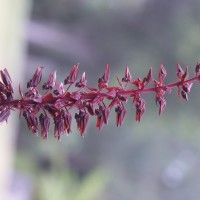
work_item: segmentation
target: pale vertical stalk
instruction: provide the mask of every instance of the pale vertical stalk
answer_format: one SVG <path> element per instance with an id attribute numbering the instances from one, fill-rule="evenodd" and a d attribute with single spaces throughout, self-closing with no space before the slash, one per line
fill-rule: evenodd
<path id="1" fill-rule="evenodd" d="M 26 45 L 24 34 L 25 26 L 27 21 L 30 5 L 30 0 L 1 0 L 0 13 L 0 64 L 1 68 L 6 67 L 10 72 L 12 76 L 12 80 L 14 84 L 15 90 L 17 90 L 16 83 L 18 84 L 21 80 L 23 75 L 24 67 L 24 59 L 25 55 Z M 0 199 L 7 200 L 9 195 L 8 188 L 10 180 L 13 170 L 13 160 L 15 152 L 15 140 L 17 135 L 18 127 L 18 122 L 17 117 L 12 115 L 12 117 L 8 120 L 10 125 L 4 123 L 0 127 L 0 149 L 1 147 L 0 156 L 1 160 L 0 169 Z"/>

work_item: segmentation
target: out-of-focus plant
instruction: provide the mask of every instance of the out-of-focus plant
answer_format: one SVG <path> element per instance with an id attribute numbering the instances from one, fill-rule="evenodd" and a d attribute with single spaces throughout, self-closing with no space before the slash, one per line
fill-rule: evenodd
<path id="1" fill-rule="evenodd" d="M 81 181 L 77 179 L 77 177 L 71 172 L 65 169 L 61 171 L 52 173 L 42 173 L 38 179 L 37 189 L 38 197 L 36 198 L 43 200 L 43 199 L 54 200 L 58 200 L 56 199 L 63 200 L 89 200 L 98 199 L 103 193 L 107 185 L 108 180 L 105 174 L 102 170 L 97 169 L 91 172 L 90 173 L 90 174 L 85 176 Z"/>
<path id="2" fill-rule="evenodd" d="M 22 93 L 20 85 L 19 86 L 20 99 L 13 99 L 13 88 L 11 78 L 6 68 L 0 71 L 1 73 L 2 82 L 0 82 L 0 122 L 7 121 L 11 111 L 16 109 L 20 111 L 20 116 L 24 117 L 30 130 L 37 136 L 38 130 L 38 126 L 41 125 L 41 135 L 43 139 L 47 139 L 50 127 L 50 117 L 52 117 L 54 124 L 54 136 L 60 139 L 62 134 L 71 132 L 71 128 L 72 116 L 70 111 L 74 108 L 78 110 L 75 116 L 77 127 L 81 135 L 84 135 L 88 122 L 90 116 L 97 116 L 96 127 L 101 131 L 103 124 L 108 124 L 109 114 L 113 107 L 115 107 L 116 117 L 116 125 L 121 127 L 127 112 L 125 105 L 129 99 L 131 99 L 136 111 L 136 121 L 140 122 L 141 119 L 146 109 L 146 103 L 142 96 L 145 93 L 155 93 L 155 101 L 159 108 L 159 114 L 160 116 L 166 107 L 165 93 L 171 93 L 172 89 L 178 88 L 178 98 L 188 101 L 188 94 L 190 93 L 193 83 L 200 80 L 200 63 L 196 63 L 195 76 L 189 79 L 189 71 L 187 66 L 184 71 L 178 63 L 176 73 L 178 80 L 177 82 L 169 84 L 164 84 L 167 73 L 163 65 L 161 63 L 158 75 L 158 79 L 153 79 L 152 69 L 151 67 L 146 77 L 133 80 L 129 68 L 126 66 L 124 77 L 120 80 L 118 76 L 116 76 L 118 84 L 117 86 L 110 86 L 108 85 L 110 77 L 110 68 L 107 63 L 103 76 L 98 79 L 98 88 L 90 87 L 87 83 L 86 72 L 83 73 L 79 81 L 77 81 L 79 64 L 74 65 L 62 83 L 56 83 L 56 73 L 55 71 L 49 75 L 48 80 L 42 85 L 43 93 L 39 91 L 39 85 L 42 79 L 43 67 L 38 67 L 32 78 L 27 82 L 27 91 Z M 78 89 L 69 90 L 73 84 Z M 146 87 L 150 84 L 154 85 L 151 87 Z M 106 99 L 109 103 L 104 102 Z M 67 88 L 63 87 L 67 84 Z"/>

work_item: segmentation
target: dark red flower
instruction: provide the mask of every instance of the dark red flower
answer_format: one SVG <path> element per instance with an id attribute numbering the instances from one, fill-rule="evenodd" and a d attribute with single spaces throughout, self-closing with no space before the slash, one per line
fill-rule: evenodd
<path id="1" fill-rule="evenodd" d="M 163 65 L 161 63 L 159 72 L 158 77 L 159 81 L 161 85 L 162 85 L 162 84 L 164 80 L 167 75 L 167 73 Z"/>
<path id="2" fill-rule="evenodd" d="M 59 110 L 53 105 L 46 105 L 45 104 L 44 109 L 46 109 L 52 117 L 53 118 L 57 117 L 59 113 Z"/>
<path id="3" fill-rule="evenodd" d="M 187 92 L 185 93 L 190 93 L 190 91 L 193 85 L 193 83 L 187 83 L 182 86 L 183 91 Z"/>
<path id="4" fill-rule="evenodd" d="M 110 68 L 108 64 L 107 64 L 105 69 L 104 74 L 100 79 L 99 77 L 98 83 L 98 87 L 101 89 L 109 87 L 108 86 L 108 84 L 110 76 Z"/>
<path id="5" fill-rule="evenodd" d="M 38 131 L 38 118 L 32 113 L 30 109 L 29 110 L 25 110 L 23 111 L 23 115 L 26 120 L 29 130 L 30 130 L 36 135 Z"/>
<path id="6" fill-rule="evenodd" d="M 0 70 L 1 76 L 1 78 L 3 82 L 4 83 L 0 82 L 0 91 L 4 93 L 5 93 L 6 96 L 8 100 L 12 100 L 13 98 L 13 88 L 11 79 L 9 74 L 6 68 L 2 69 L 4 70 Z"/>
<path id="7" fill-rule="evenodd" d="M 65 129 L 64 126 L 64 120 L 60 114 L 58 116 L 54 118 L 54 137 L 57 137 L 59 141 L 61 139 L 61 135 L 64 134 Z"/>
<path id="8" fill-rule="evenodd" d="M 78 81 L 75 85 L 75 87 L 82 88 L 86 86 L 87 82 L 85 71 L 82 75 L 81 80 L 80 78 L 79 83 Z"/>
<path id="9" fill-rule="evenodd" d="M 153 81 L 152 67 L 151 67 L 146 77 L 143 79 L 142 84 L 142 88 L 143 88 L 148 84 Z"/>
<path id="10" fill-rule="evenodd" d="M 124 107 L 117 106 L 115 109 L 116 115 L 116 123 L 117 127 L 122 125 L 126 115 L 127 111 L 128 110 Z"/>
<path id="11" fill-rule="evenodd" d="M 96 126 L 101 131 L 103 124 L 103 123 L 106 124 L 108 123 L 108 118 L 110 113 L 110 109 L 102 106 L 99 106 L 99 109 L 95 109 L 95 113 L 97 117 Z"/>
<path id="12" fill-rule="evenodd" d="M 10 108 L 6 107 L 1 107 L 0 110 L 0 123 L 4 122 L 5 120 L 7 123 L 7 120 L 10 115 Z"/>
<path id="13" fill-rule="evenodd" d="M 180 81 L 181 81 L 184 73 L 184 71 L 180 65 L 181 64 L 177 64 L 177 76 Z"/>
<path id="14" fill-rule="evenodd" d="M 50 120 L 48 116 L 43 114 L 42 112 L 39 117 L 39 121 L 41 126 L 41 136 L 43 139 L 47 139 L 48 137 L 48 135 L 50 127 Z"/>
<path id="15" fill-rule="evenodd" d="M 95 113 L 94 108 L 92 103 L 86 103 L 85 106 L 86 107 L 89 114 L 93 116 Z"/>
<path id="16" fill-rule="evenodd" d="M 185 71 L 182 77 L 182 81 L 184 81 L 188 79 L 189 75 L 188 66 L 187 66 Z"/>
<path id="17" fill-rule="evenodd" d="M 188 101 L 188 94 L 183 90 L 182 89 L 181 94 L 182 98 L 187 101 Z"/>
<path id="18" fill-rule="evenodd" d="M 54 88 L 56 81 L 56 71 L 55 71 L 49 75 L 47 82 L 43 84 L 42 88 L 45 90 L 52 90 Z"/>
<path id="19" fill-rule="evenodd" d="M 199 77 L 200 73 L 200 62 L 197 62 L 195 70 L 196 76 L 197 77 Z"/>
<path id="20" fill-rule="evenodd" d="M 141 119 L 146 109 L 145 102 L 145 100 L 140 97 L 138 97 L 137 96 L 135 105 L 136 111 L 136 121 L 140 122 Z"/>
<path id="21" fill-rule="evenodd" d="M 123 82 L 129 83 L 131 81 L 132 77 L 129 69 L 128 66 L 127 66 L 125 70 L 125 75 L 122 79 L 122 83 Z"/>
<path id="22" fill-rule="evenodd" d="M 71 131 L 71 127 L 72 117 L 70 113 L 66 110 L 62 110 L 62 117 L 64 121 L 64 131 L 68 133 L 72 132 Z"/>
<path id="23" fill-rule="evenodd" d="M 2 80 L 6 87 L 7 86 L 12 86 L 12 83 L 11 78 L 6 68 L 2 69 L 4 70 L 0 70 Z"/>
<path id="24" fill-rule="evenodd" d="M 86 130 L 86 129 L 88 122 L 89 118 L 89 114 L 85 112 L 80 110 L 79 113 L 75 113 L 75 117 L 77 125 L 78 131 L 79 131 L 81 136 L 83 136 Z"/>
<path id="25" fill-rule="evenodd" d="M 96 127 L 101 131 L 103 124 L 104 120 L 103 122 L 103 114 L 101 110 L 99 109 L 95 109 L 95 113 L 97 117 L 96 123 Z"/>
<path id="26" fill-rule="evenodd" d="M 64 81 L 64 85 L 69 84 L 73 84 L 76 80 L 78 76 L 78 71 L 79 63 L 75 65 L 74 65 L 70 72 L 69 77 L 68 75 Z"/>
<path id="27" fill-rule="evenodd" d="M 64 87 L 62 81 L 60 84 L 56 84 L 56 88 L 53 92 L 55 95 L 60 96 L 58 95 L 63 95 L 65 92 Z"/>
<path id="28" fill-rule="evenodd" d="M 39 66 L 41 67 L 38 67 L 32 78 L 32 80 L 31 78 L 27 84 L 27 88 L 32 87 L 37 87 L 41 81 L 42 75 L 42 71 L 44 67 L 43 66 Z"/>
<path id="29" fill-rule="evenodd" d="M 156 105 L 160 104 L 159 105 L 159 114 L 160 116 L 165 109 L 166 105 L 166 101 L 162 95 L 157 95 L 156 100 Z"/>

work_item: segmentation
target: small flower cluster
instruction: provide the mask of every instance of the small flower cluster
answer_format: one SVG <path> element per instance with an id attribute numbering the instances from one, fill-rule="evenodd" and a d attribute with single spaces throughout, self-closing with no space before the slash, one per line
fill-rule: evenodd
<path id="1" fill-rule="evenodd" d="M 38 134 L 39 125 L 41 128 L 41 137 L 47 140 L 50 129 L 51 117 L 54 123 L 54 136 L 60 140 L 61 136 L 65 133 L 69 134 L 71 131 L 71 126 L 72 120 L 71 109 L 76 108 L 77 112 L 74 117 L 76 121 L 78 131 L 79 131 L 82 137 L 85 133 L 90 116 L 96 116 L 96 126 L 100 131 L 104 124 L 108 124 L 109 115 L 113 107 L 115 108 L 116 116 L 116 125 L 121 126 L 125 118 L 127 111 L 125 104 L 131 99 L 136 111 L 136 115 L 135 120 L 140 122 L 146 109 L 146 103 L 141 94 L 153 92 L 155 93 L 155 101 L 159 109 L 159 115 L 162 114 L 166 107 L 165 93 L 171 93 L 172 88 L 178 88 L 178 98 L 188 101 L 188 96 L 195 81 L 200 81 L 200 63 L 196 63 L 195 76 L 189 79 L 188 66 L 184 71 L 178 63 L 176 74 L 178 79 L 177 82 L 170 84 L 164 84 L 167 73 L 163 65 L 161 63 L 157 80 L 153 78 L 152 68 L 151 67 L 146 77 L 142 78 L 132 79 L 132 76 L 128 67 L 126 67 L 124 75 L 121 79 L 117 76 L 118 86 L 109 86 L 110 72 L 110 68 L 107 64 L 103 76 L 98 79 L 98 88 L 91 87 L 88 84 L 85 71 L 77 82 L 79 64 L 74 65 L 69 73 L 61 83 L 56 83 L 56 71 L 50 74 L 46 82 L 42 86 L 42 92 L 39 91 L 38 87 L 40 84 L 42 79 L 43 67 L 38 67 L 32 78 L 27 82 L 27 91 L 23 94 L 19 85 L 19 91 L 21 98 L 15 100 L 13 97 L 14 89 L 13 91 L 12 81 L 6 68 L 0 71 L 2 81 L 0 81 L 0 123 L 7 121 L 11 111 L 16 109 L 20 111 L 20 116 L 23 116 L 27 123 L 29 129 L 36 135 Z M 78 89 L 70 92 L 70 88 L 73 85 Z"/>

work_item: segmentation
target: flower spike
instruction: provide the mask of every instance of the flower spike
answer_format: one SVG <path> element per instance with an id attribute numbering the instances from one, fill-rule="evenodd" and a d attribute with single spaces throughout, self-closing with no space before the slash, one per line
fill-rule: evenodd
<path id="1" fill-rule="evenodd" d="M 78 131 L 82 137 L 86 132 L 90 116 L 96 116 L 96 127 L 101 131 L 104 124 L 108 124 L 109 115 L 112 110 L 115 110 L 116 116 L 116 127 L 121 126 L 123 123 L 127 113 L 126 103 L 130 100 L 132 100 L 135 110 L 135 120 L 140 122 L 146 110 L 146 102 L 142 96 L 148 93 L 155 93 L 155 100 L 156 104 L 159 108 L 159 115 L 163 114 L 164 110 L 166 109 L 167 103 L 165 98 L 165 94 L 170 94 L 173 89 L 178 88 L 178 98 L 188 101 L 190 92 L 195 82 L 200 82 L 200 64 L 198 61 L 195 67 L 195 76 L 189 79 L 189 67 L 186 67 L 185 72 L 179 64 L 177 64 L 176 74 L 179 81 L 169 84 L 164 84 L 164 81 L 167 76 L 167 71 L 161 63 L 158 75 L 157 80 L 153 78 L 153 71 L 151 67 L 149 70 L 147 76 L 143 78 L 139 77 L 133 81 L 130 71 L 128 67 L 125 68 L 124 77 L 120 80 L 116 74 L 116 78 L 118 83 L 117 87 L 108 85 L 110 77 L 110 68 L 108 64 L 106 65 L 103 76 L 98 79 L 98 85 L 95 89 L 95 86 L 91 87 L 87 85 L 86 72 L 83 73 L 78 82 L 77 83 L 79 63 L 73 66 L 69 74 L 65 79 L 64 82 L 56 83 L 56 73 L 55 71 L 49 75 L 48 80 L 40 87 L 43 71 L 43 67 L 38 67 L 33 76 L 28 82 L 26 91 L 22 92 L 20 85 L 19 88 L 20 98 L 13 98 L 14 93 L 11 78 L 6 68 L 0 71 L 0 123 L 7 122 L 12 111 L 19 110 L 20 117 L 24 118 L 30 131 L 35 135 L 38 135 L 38 128 L 40 125 L 41 136 L 43 139 L 47 139 L 50 132 L 50 125 L 52 121 L 54 125 L 53 135 L 60 141 L 62 134 L 69 134 L 72 130 L 72 109 L 77 111 L 74 116 Z M 73 83 L 75 87 L 70 88 Z M 124 86 L 122 82 L 126 83 Z"/>

